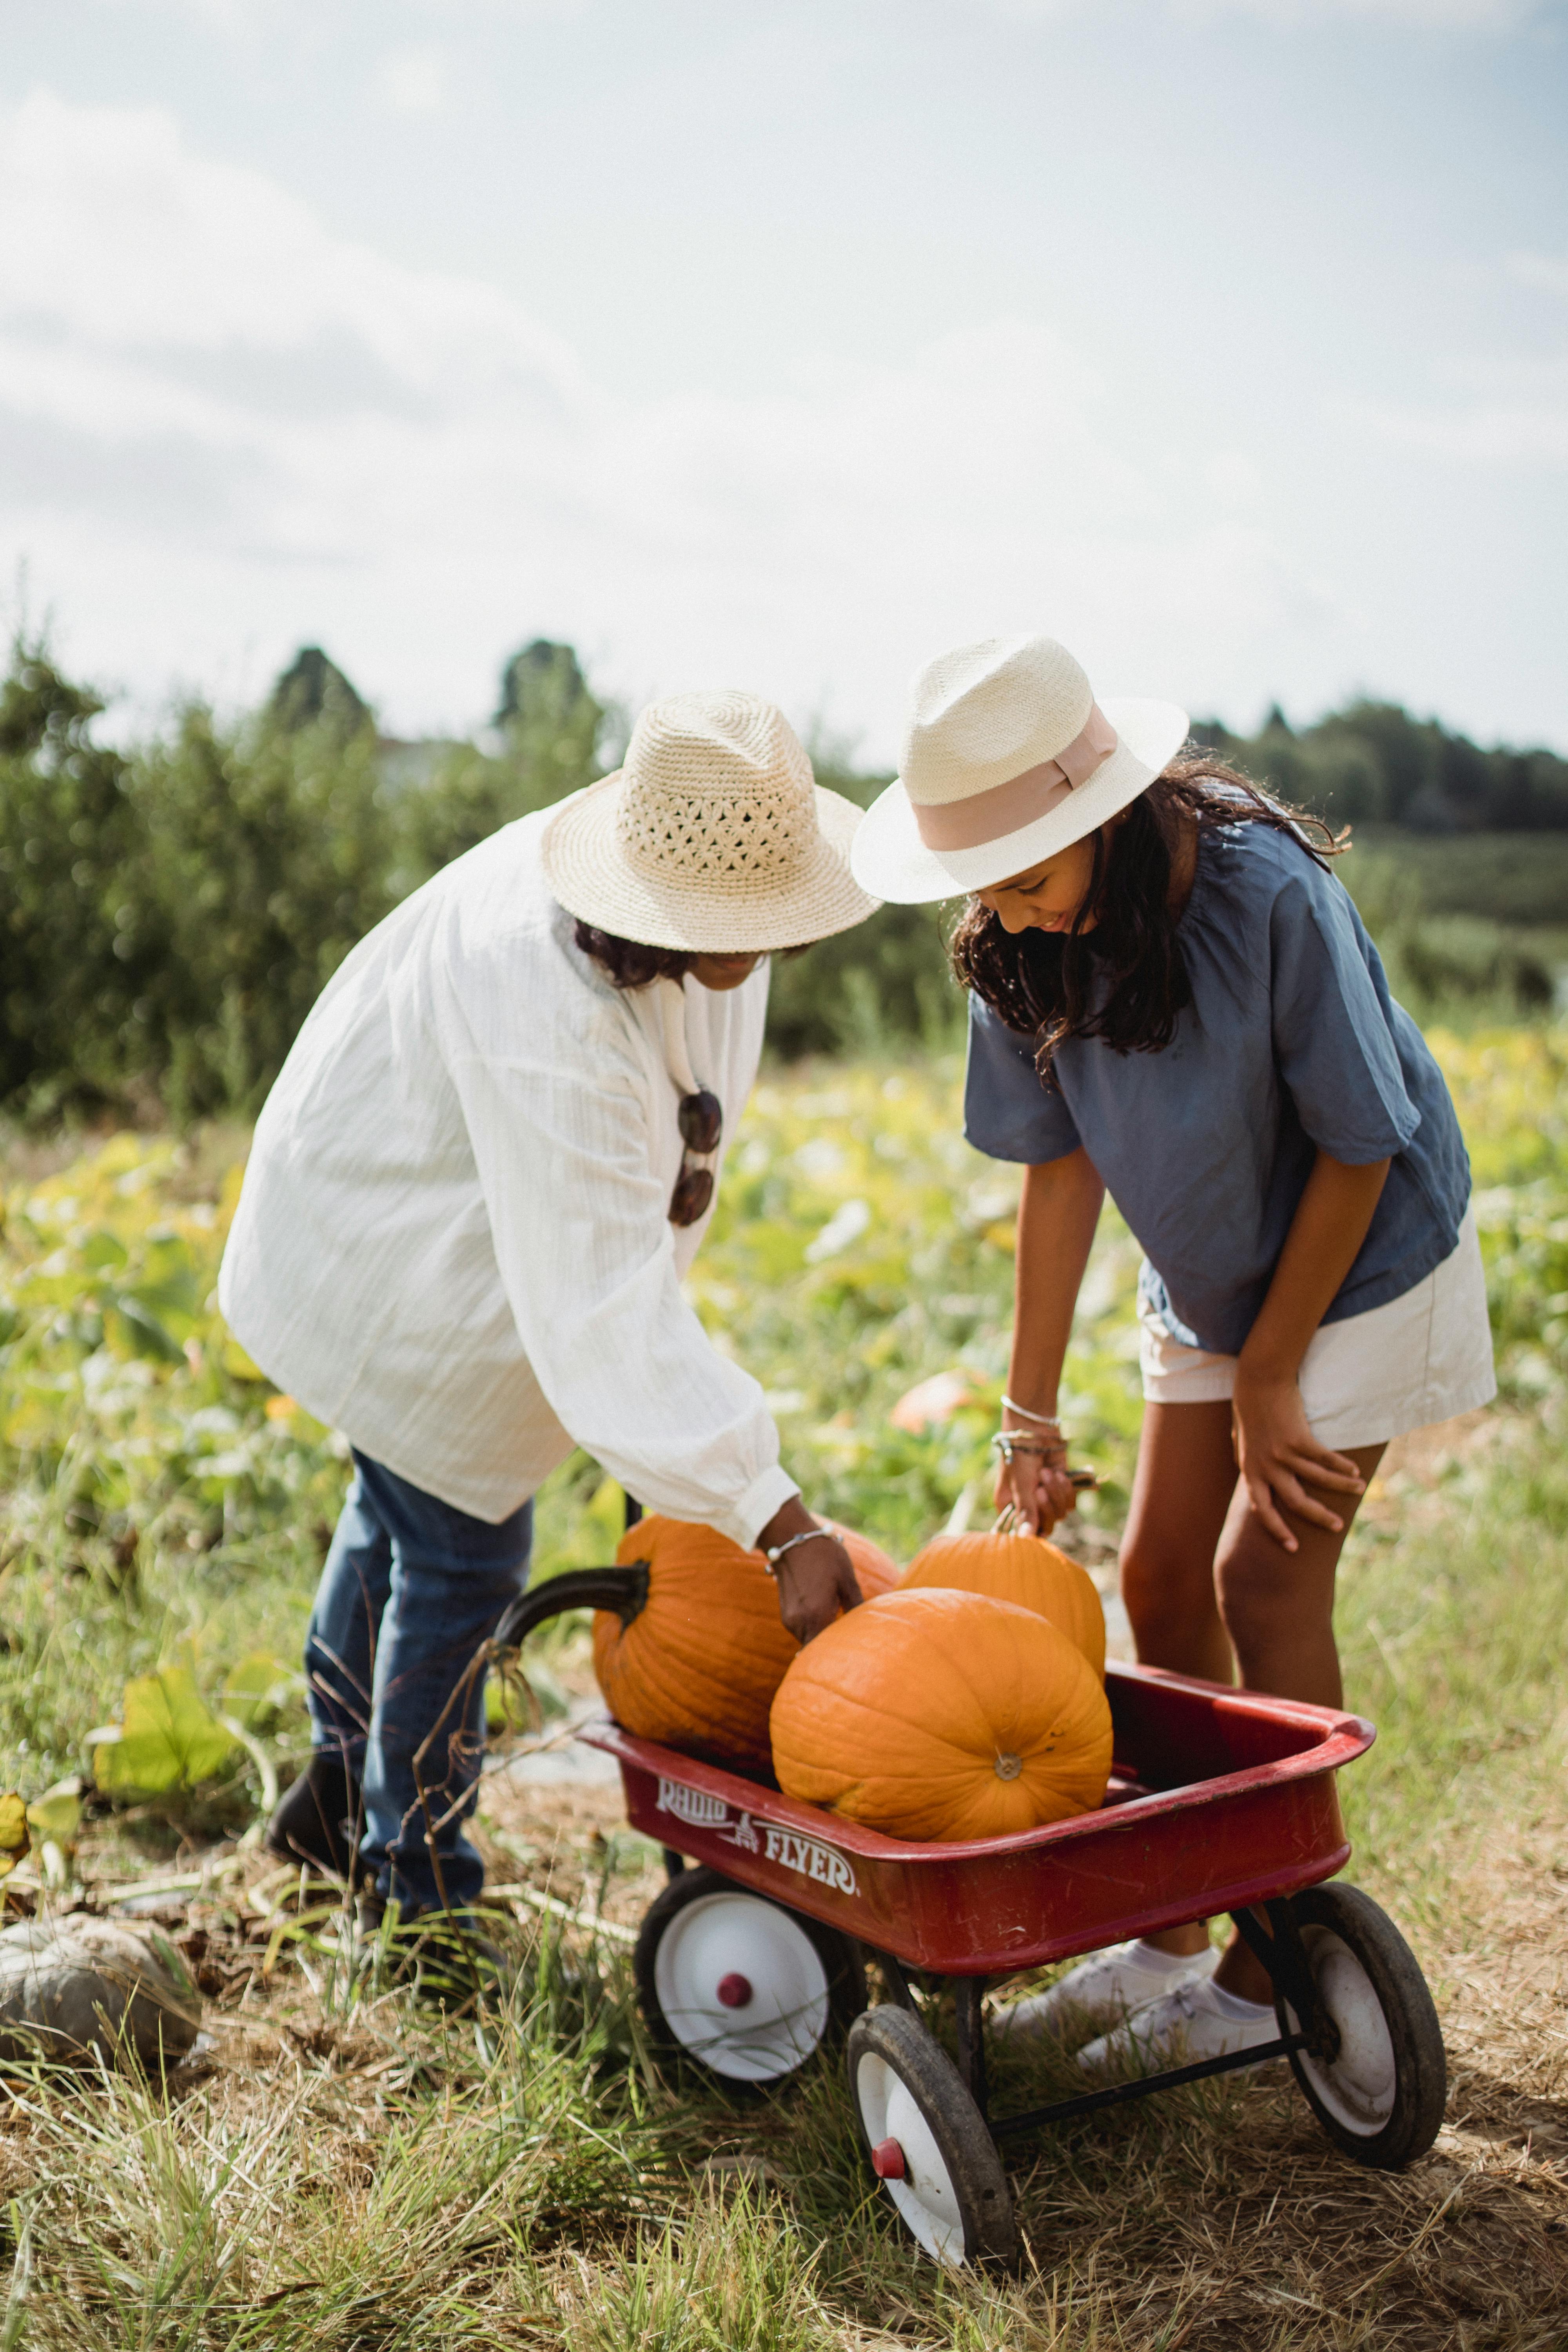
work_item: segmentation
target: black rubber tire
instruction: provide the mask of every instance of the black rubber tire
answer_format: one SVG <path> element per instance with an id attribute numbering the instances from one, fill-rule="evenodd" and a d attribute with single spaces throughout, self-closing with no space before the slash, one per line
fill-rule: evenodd
<path id="1" fill-rule="evenodd" d="M 1329 1882 L 1294 1896 L 1291 1906 L 1318 1982 L 1335 1954 L 1328 1937 L 1339 1938 L 1373 1990 L 1391 2046 L 1394 2080 L 1391 2105 L 1380 2124 L 1369 2113 L 1359 2124 L 1334 2110 L 1333 2070 L 1302 2051 L 1289 2053 L 1296 2081 L 1326 2135 L 1352 2159 L 1373 2168 L 1398 2169 L 1427 2151 L 1442 2126 L 1447 2093 L 1446 2054 L 1439 2021 L 1419 1964 L 1394 1924 L 1371 1897 L 1347 1882 Z M 1282 2033 L 1297 2031 L 1295 2014 L 1282 1999 L 1276 2003 Z"/>
<path id="2" fill-rule="evenodd" d="M 1012 2270 L 1017 2265 L 1019 2246 L 1011 2195 L 996 2145 L 954 2065 L 916 2015 L 891 2003 L 865 2011 L 850 2028 L 846 2056 L 850 2092 L 868 2156 L 875 2143 L 862 2095 L 861 2067 L 866 2059 L 877 2059 L 897 2077 L 924 2121 L 938 2151 L 963 2229 L 962 2257 L 954 2247 L 937 2254 L 899 2201 L 892 2181 L 884 2183 L 905 2225 L 935 2260 Z"/>
<path id="3" fill-rule="evenodd" d="M 794 2073 L 824 2044 L 838 2042 L 867 2004 L 865 1972 L 858 1944 L 767 1895 L 742 1887 L 708 1866 L 687 1866 L 666 1885 L 645 1915 L 634 1949 L 633 1967 L 640 2007 L 653 2051 L 662 2069 L 678 2077 L 684 2068 L 739 2096 L 755 2095 Z M 767 2077 L 741 2078 L 704 2061 L 675 2031 L 665 2013 L 656 1980 L 658 1950 L 673 1923 L 690 1906 L 720 1893 L 741 1898 L 783 1915 L 812 1944 L 826 1978 L 827 2021 L 818 2042 Z"/>

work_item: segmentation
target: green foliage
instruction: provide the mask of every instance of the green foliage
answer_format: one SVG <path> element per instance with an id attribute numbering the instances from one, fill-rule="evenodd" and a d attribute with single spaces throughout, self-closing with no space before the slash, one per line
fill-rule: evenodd
<path id="1" fill-rule="evenodd" d="M 1237 736 L 1215 719 L 1194 727 L 1195 739 L 1296 803 L 1315 810 L 1335 822 L 1383 822 L 1426 833 L 1568 831 L 1568 761 L 1548 751 L 1483 750 L 1434 720 L 1416 720 L 1400 706 L 1362 699 L 1296 733 L 1275 705 L 1258 736 Z"/>
<path id="2" fill-rule="evenodd" d="M 334 736 L 345 741 L 374 723 L 371 710 L 346 677 L 319 646 L 303 646 L 275 685 L 265 714 L 271 723 L 289 732 L 321 725 Z"/>
<path id="3" fill-rule="evenodd" d="M 36 1121 L 65 1111 L 161 1105 L 178 1124 L 220 1113 L 253 1116 L 321 990 L 356 942 L 409 892 L 503 825 L 593 782 L 624 720 L 593 695 L 571 646 L 539 638 L 507 662 L 493 728 L 481 740 L 400 745 L 379 738 L 368 706 L 321 647 L 304 646 L 258 712 L 230 720 L 193 701 L 159 735 L 123 754 L 94 741 L 100 698 L 62 674 L 39 638 L 17 640 L 0 699 L 0 1105 Z M 1196 730 L 1284 792 L 1338 816 L 1412 824 L 1561 824 L 1563 835 L 1399 833 L 1372 824 L 1344 874 L 1389 956 L 1396 985 L 1425 1018 L 1453 1003 L 1486 1019 L 1542 1012 L 1568 954 L 1568 866 L 1547 853 L 1568 844 L 1568 766 L 1543 753 L 1483 752 L 1389 706 L 1360 704 L 1296 735 L 1277 710 L 1256 740 Z M 774 966 L 768 1037 L 775 1053 L 879 1055 L 956 1044 L 964 1014 L 943 950 L 950 909 L 897 907 Z M 819 781 L 866 805 L 887 780 L 857 772 L 840 747 L 816 746 Z"/>
<path id="4" fill-rule="evenodd" d="M 96 697 L 61 677 L 40 640 L 18 639 L 0 695 L 0 1100 L 29 1099 L 44 1109 L 70 1094 L 114 1087 L 123 1075 L 151 1066 L 136 1035 L 136 1004 L 152 968 L 124 879 L 141 837 L 125 761 L 91 741 L 91 722 L 103 707 Z"/>
<path id="5" fill-rule="evenodd" d="M 397 824 L 382 793 L 375 736 L 367 726 L 343 737 L 330 716 L 287 726 L 266 717 L 224 728 L 204 707 L 182 711 L 172 737 L 144 748 L 129 772 L 128 789 L 137 820 L 137 852 L 126 862 L 124 914 L 146 965 L 135 1009 L 137 1061 L 122 1076 L 153 1078 L 178 1120 L 224 1108 L 247 1114 L 258 1107 L 311 1005 L 344 955 L 395 903 L 391 874 L 398 855 Z"/>

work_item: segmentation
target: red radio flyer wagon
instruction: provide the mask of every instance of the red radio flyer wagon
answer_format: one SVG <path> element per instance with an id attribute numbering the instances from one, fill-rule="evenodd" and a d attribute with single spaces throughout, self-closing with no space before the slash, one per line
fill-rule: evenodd
<path id="1" fill-rule="evenodd" d="M 671 1881 L 647 1913 L 634 1955 L 639 1998 L 656 2048 L 735 2087 L 777 2084 L 832 2038 L 845 2040 L 849 2082 L 872 2168 L 921 2248 L 945 2264 L 1012 2262 L 1018 2243 L 1000 2144 L 1074 2116 L 1282 2055 L 1325 2133 L 1357 2162 L 1394 2169 L 1426 2151 L 1440 2127 L 1446 2095 L 1445 2046 L 1428 1988 L 1398 1928 L 1367 1895 L 1334 1877 L 1349 1858 L 1334 1775 L 1372 1746 L 1373 1727 L 1352 1716 L 1111 1661 L 1106 1671 L 1116 1760 L 1100 1810 L 998 1840 L 923 1844 L 895 1840 L 781 1794 L 776 1789 L 634 1736 L 606 1718 L 578 1735 L 618 1760 L 630 1823 L 664 1846 Z M 1021 2113 L 990 2113 L 982 2004 L 988 1984 L 1124 1939 L 1227 1912 L 1272 1978 L 1279 2032 L 1268 2045 L 1142 2075 Z M 510 1647 L 560 1610 L 640 1607 L 647 1571 L 637 1567 L 569 1572 L 521 1598 L 498 1631 L 497 1647 Z M 921 2008 L 946 1987 L 954 1995 L 957 2064 L 931 2033 Z M 887 1998 L 868 2008 L 866 1960 L 875 1961 Z"/>

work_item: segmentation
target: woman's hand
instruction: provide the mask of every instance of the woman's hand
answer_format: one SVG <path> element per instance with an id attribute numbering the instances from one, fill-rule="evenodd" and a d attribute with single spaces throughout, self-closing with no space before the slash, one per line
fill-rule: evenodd
<path id="1" fill-rule="evenodd" d="M 1359 1497 L 1365 1484 L 1354 1462 L 1321 1444 L 1310 1433 L 1297 1381 L 1249 1373 L 1244 1358 L 1238 1366 L 1233 1398 L 1233 1434 L 1239 1471 L 1257 1518 L 1289 1553 L 1298 1550 L 1298 1539 L 1282 1517 L 1280 1507 L 1338 1534 L 1344 1521 L 1309 1488 L 1325 1488 Z"/>
<path id="2" fill-rule="evenodd" d="M 1054 1444 L 1046 1454 L 1035 1451 L 1015 1453 L 1012 1462 L 999 1461 L 994 1494 L 995 1507 L 1000 1514 L 1010 1507 L 1015 1511 L 1016 1530 L 1022 1534 L 1047 1536 L 1058 1522 L 1076 1507 L 1077 1493 L 1067 1473 L 1067 1446 Z"/>
<path id="3" fill-rule="evenodd" d="M 797 1496 L 784 1505 L 757 1537 L 758 1548 L 764 1550 L 797 1535 L 811 1533 L 812 1540 L 794 1544 L 779 1563 L 775 1572 L 781 1618 L 785 1627 L 804 1647 L 843 1612 L 859 1605 L 863 1599 L 847 1550 L 836 1536 L 822 1528 Z"/>

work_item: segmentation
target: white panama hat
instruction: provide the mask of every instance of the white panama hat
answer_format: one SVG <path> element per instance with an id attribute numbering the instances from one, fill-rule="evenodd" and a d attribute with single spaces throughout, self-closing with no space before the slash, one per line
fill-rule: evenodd
<path id="1" fill-rule="evenodd" d="M 697 692 L 660 700 L 644 709 L 635 726 L 621 769 L 564 802 L 543 832 L 542 855 L 546 880 L 557 901 L 574 916 L 605 931 L 640 943 L 694 953 L 772 952 L 850 929 L 875 911 L 879 902 L 852 880 L 847 852 L 862 812 L 845 797 L 816 785 L 809 758 L 780 710 L 767 701 L 738 692 Z"/>
<path id="2" fill-rule="evenodd" d="M 854 839 L 851 862 L 856 881 L 892 903 L 926 903 L 989 887 L 1026 870 L 1097 829 L 1135 799 L 1179 751 L 1190 730 L 1187 713 L 1165 702 L 1119 698 L 1098 704 L 1085 672 L 1066 647 L 1043 635 L 985 640 L 937 656 L 917 677 L 899 776 L 870 807 Z"/>

